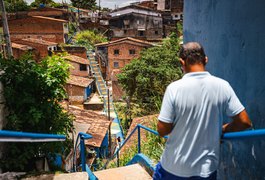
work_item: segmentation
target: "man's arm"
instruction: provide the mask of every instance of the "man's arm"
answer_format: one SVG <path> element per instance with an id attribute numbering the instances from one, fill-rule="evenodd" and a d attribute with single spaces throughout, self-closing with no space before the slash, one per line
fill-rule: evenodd
<path id="1" fill-rule="evenodd" d="M 167 135 L 170 134 L 173 128 L 173 123 L 167 123 L 160 121 L 158 121 L 157 126 L 157 130 L 160 136 L 162 137 Z"/>
<path id="2" fill-rule="evenodd" d="M 229 123 L 223 125 L 222 129 L 223 133 L 230 132 L 241 131 L 246 129 L 252 126 L 252 123 L 248 116 L 247 112 L 245 111 L 247 110 L 244 110 L 237 115 L 232 117 L 233 121 Z"/>

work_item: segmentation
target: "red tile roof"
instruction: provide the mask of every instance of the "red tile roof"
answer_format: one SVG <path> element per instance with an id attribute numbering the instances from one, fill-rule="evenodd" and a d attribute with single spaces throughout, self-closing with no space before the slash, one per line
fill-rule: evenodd
<path id="1" fill-rule="evenodd" d="M 72 55 L 66 55 L 68 56 L 63 57 L 67 60 L 81 64 L 85 64 L 88 65 L 89 63 L 88 59 L 82 58 L 78 56 Z"/>
<path id="2" fill-rule="evenodd" d="M 12 48 L 23 50 L 24 51 L 31 50 L 34 49 L 30 46 L 25 45 L 16 43 L 10 43 L 12 44 Z"/>
<path id="3" fill-rule="evenodd" d="M 69 110 L 75 117 L 75 122 L 88 125 L 88 128 L 86 132 L 84 133 L 87 133 L 93 136 L 93 138 L 85 141 L 85 144 L 88 145 L 95 147 L 100 147 L 104 138 L 106 135 L 108 131 L 109 126 L 111 122 L 109 121 L 108 120 L 106 116 L 100 115 L 90 110 L 86 110 L 79 108 L 75 106 L 69 106 Z"/>
<path id="4" fill-rule="evenodd" d="M 69 22 L 68 21 L 60 19 L 53 18 L 49 17 L 39 16 L 32 16 L 30 17 L 36 18 L 43 19 L 47 20 L 60 22 L 65 23 Z"/>
<path id="5" fill-rule="evenodd" d="M 153 46 L 155 44 L 150 43 L 150 42 L 137 39 L 129 37 L 124 37 L 126 38 L 123 38 L 116 40 L 108 42 L 101 43 L 94 45 L 97 46 L 110 46 L 115 44 L 120 43 L 124 41 L 129 41 L 133 42 L 138 43 L 149 46 Z"/>
<path id="6" fill-rule="evenodd" d="M 83 87 L 87 87 L 95 80 L 88 78 L 83 77 L 72 75 L 70 75 L 68 81 L 67 79 L 67 84 L 75 85 L 78 86 Z"/>
<path id="7" fill-rule="evenodd" d="M 32 38 L 24 38 L 26 39 L 22 39 L 22 41 L 25 41 L 37 44 L 45 45 L 50 46 L 56 46 L 59 44 L 54 42 L 53 42 L 40 39 Z"/>

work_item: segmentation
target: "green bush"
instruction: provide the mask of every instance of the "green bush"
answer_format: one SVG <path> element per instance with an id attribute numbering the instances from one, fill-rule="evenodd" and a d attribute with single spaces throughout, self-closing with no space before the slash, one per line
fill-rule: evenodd
<path id="1" fill-rule="evenodd" d="M 66 93 L 64 87 L 65 84 L 69 75 L 69 66 L 60 55 L 46 58 L 38 65 L 32 58 L 32 57 L 28 55 L 18 60 L 14 59 L 6 59 L 0 56 L 0 68 L 3 73 L 0 77 L 0 81 L 4 84 L 4 96 L 6 100 L 6 107 L 8 110 L 7 123 L 3 129 L 8 130 L 41 133 L 63 134 L 68 136 L 69 132 L 71 132 L 73 126 L 72 124 L 73 118 L 60 106 L 59 102 L 64 99 Z M 6 146 L 4 155 L 0 162 L 0 166 L 6 171 L 29 171 L 34 169 L 34 158 L 51 156 L 55 153 L 61 153 L 66 150 L 67 142 L 58 143 L 7 143 Z"/>
<path id="2" fill-rule="evenodd" d="M 76 42 L 76 44 L 83 46 L 84 46 L 88 49 L 94 49 L 94 45 L 98 43 L 107 42 L 107 38 L 101 34 L 94 31 L 88 30 L 84 31 L 82 31 L 76 34 L 75 38 Z"/>

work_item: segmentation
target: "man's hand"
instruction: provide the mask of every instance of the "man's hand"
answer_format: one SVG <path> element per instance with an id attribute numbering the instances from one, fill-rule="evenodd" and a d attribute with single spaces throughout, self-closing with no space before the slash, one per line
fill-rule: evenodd
<path id="1" fill-rule="evenodd" d="M 160 121 L 158 121 L 157 126 L 157 130 L 160 136 L 163 137 L 171 133 L 171 132 L 173 128 L 173 124 L 171 123 L 167 123 Z"/>
<path id="2" fill-rule="evenodd" d="M 244 130 L 252 126 L 252 123 L 248 116 L 247 112 L 244 110 L 237 115 L 233 117 L 232 116 L 233 121 L 229 123 L 223 125 L 222 130 L 223 133 L 227 132 L 231 132 L 240 131 Z"/>

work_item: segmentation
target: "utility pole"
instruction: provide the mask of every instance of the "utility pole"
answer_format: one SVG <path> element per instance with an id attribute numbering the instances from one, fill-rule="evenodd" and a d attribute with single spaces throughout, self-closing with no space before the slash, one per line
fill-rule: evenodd
<path id="1" fill-rule="evenodd" d="M 0 7 L 2 14 L 3 29 L 4 33 L 4 37 L 6 44 L 8 55 L 8 57 L 11 57 L 13 54 L 12 50 L 10 37 L 8 25 L 7 20 L 6 13 L 5 9 L 4 2 L 3 0 L 0 0 Z"/>
<path id="2" fill-rule="evenodd" d="M 0 0 L 0 10 L 2 13 L 3 28 L 4 34 L 4 38 L 6 42 L 7 49 L 8 55 L 8 57 L 11 57 L 12 55 L 12 51 L 10 38 L 9 33 L 8 25 L 7 21 L 5 8 L 3 0 Z M 5 123 L 5 115 L 4 117 L 5 111 L 5 101 L 3 91 L 4 88 L 2 83 L 0 81 L 0 130 L 2 129 Z M 2 142 L 0 145 L 0 158 L 2 158 L 5 146 Z M 2 173 L 2 169 L 0 167 L 0 173 Z"/>

